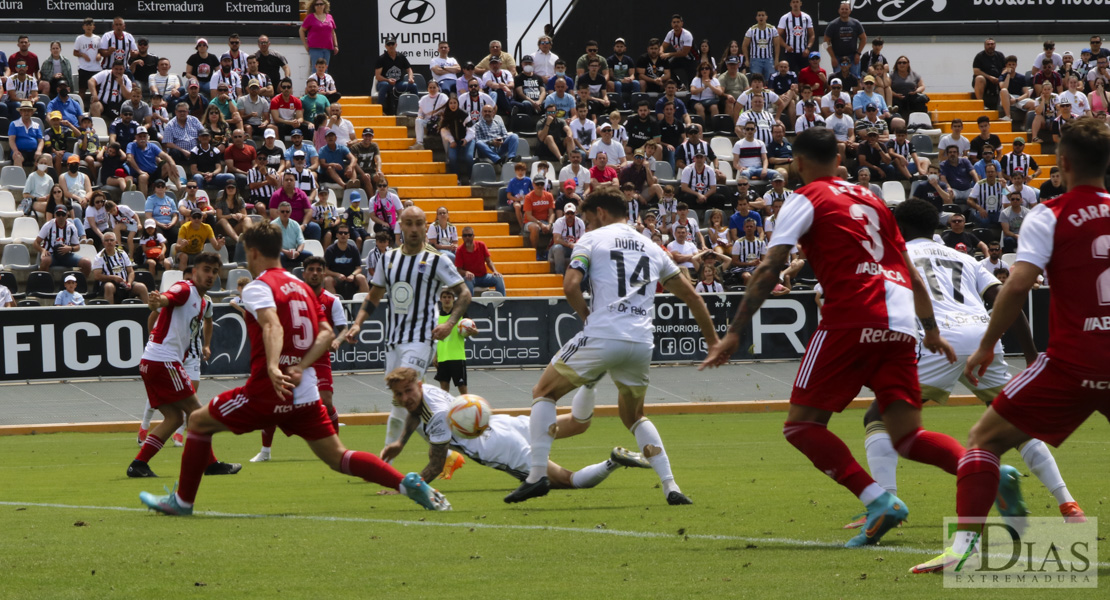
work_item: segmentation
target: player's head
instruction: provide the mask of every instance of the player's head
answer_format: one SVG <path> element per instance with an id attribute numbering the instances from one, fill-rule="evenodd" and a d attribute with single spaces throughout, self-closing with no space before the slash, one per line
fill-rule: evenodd
<path id="1" fill-rule="evenodd" d="M 612 223 L 628 221 L 628 206 L 623 194 L 616 186 L 602 186 L 584 200 L 581 207 L 582 215 L 587 222 L 593 222 L 596 227 L 602 227 Z"/>
<path id="2" fill-rule="evenodd" d="M 203 252 L 192 259 L 193 265 L 193 271 L 192 280 L 195 285 L 202 294 L 212 288 L 218 275 L 222 263 L 219 255 L 213 252 Z"/>
<path id="3" fill-rule="evenodd" d="M 795 164 L 799 173 L 806 184 L 822 177 L 829 177 L 835 175 L 840 159 L 835 133 L 830 128 L 816 127 L 805 130 L 796 137 L 794 143 Z"/>
<path id="4" fill-rule="evenodd" d="M 421 375 L 415 370 L 408 367 L 399 367 L 386 375 L 385 382 L 393 394 L 393 400 L 410 412 L 417 412 L 422 404 L 423 397 Z"/>
<path id="5" fill-rule="evenodd" d="M 273 262 L 278 261 L 281 253 L 283 237 L 281 229 L 275 224 L 263 221 L 253 226 L 248 228 L 240 238 L 246 250 L 248 268 L 254 277 L 258 276 L 262 271 L 273 266 Z"/>
<path id="6" fill-rule="evenodd" d="M 1110 157 L 1110 135 L 1104 122 L 1093 118 L 1080 118 L 1064 126 L 1061 132 L 1061 140 L 1057 147 L 1058 162 L 1064 175 L 1064 179 L 1069 189 L 1074 186 L 1076 181 L 1089 181 L 1096 180 L 1101 182 L 1106 173 Z"/>
<path id="7" fill-rule="evenodd" d="M 413 206 L 404 209 L 399 216 L 403 239 L 406 247 L 414 251 L 424 246 L 427 226 L 425 212 L 418 207 Z"/>
<path id="8" fill-rule="evenodd" d="M 931 239 L 939 220 L 938 211 L 933 205 L 926 201 L 914 198 L 901 203 L 895 208 L 894 214 L 897 222 L 906 240 L 921 238 Z"/>
<path id="9" fill-rule="evenodd" d="M 375 240 L 377 248 L 381 253 L 388 249 L 391 239 L 389 232 L 385 231 L 380 231 L 375 234 Z"/>
<path id="10" fill-rule="evenodd" d="M 440 302 L 445 313 L 450 312 L 453 308 L 456 298 L 454 291 L 450 288 L 444 287 L 440 294 Z"/>
<path id="11" fill-rule="evenodd" d="M 310 256 L 303 261 L 303 280 L 311 287 L 315 290 L 319 290 L 322 286 L 324 281 L 326 263 L 323 257 L 317 256 Z"/>
<path id="12" fill-rule="evenodd" d="M 994 270 L 993 274 L 999 281 L 1003 283 L 1007 280 L 1010 273 L 1008 269 L 1004 268 L 999 268 Z"/>

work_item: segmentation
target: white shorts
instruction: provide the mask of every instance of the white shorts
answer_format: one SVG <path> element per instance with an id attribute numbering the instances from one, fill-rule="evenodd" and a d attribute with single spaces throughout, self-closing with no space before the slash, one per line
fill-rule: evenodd
<path id="1" fill-rule="evenodd" d="M 942 404 L 946 403 L 957 381 L 961 382 L 973 392 L 982 402 L 989 403 L 1000 393 L 1002 387 L 1012 378 L 1001 352 L 996 352 L 993 361 L 983 376 L 979 378 L 979 386 L 971 385 L 963 373 L 969 355 L 957 356 L 955 363 L 949 363 L 943 354 L 937 354 L 926 352 L 921 355 L 917 363 L 920 386 L 923 400 L 932 400 Z"/>
<path id="2" fill-rule="evenodd" d="M 642 397 L 649 382 L 649 371 L 654 345 L 620 340 L 614 340 L 585 337 L 581 331 L 565 344 L 553 358 L 550 364 L 562 375 L 577 386 L 593 384 L 600 380 L 607 372 L 620 391 L 627 391 Z"/>
<path id="3" fill-rule="evenodd" d="M 201 362 L 198 358 L 186 360 L 183 364 L 183 367 L 190 378 L 194 383 L 194 390 L 200 381 L 200 370 Z"/>
<path id="4" fill-rule="evenodd" d="M 431 365 L 431 358 L 434 351 L 434 344 L 428 343 L 415 342 L 394 345 L 387 348 L 385 363 L 385 370 L 387 374 L 400 367 L 414 368 L 422 377 Z"/>
<path id="5" fill-rule="evenodd" d="M 478 463 L 507 473 L 523 481 L 530 470 L 530 435 L 529 431 L 530 417 L 524 416 L 491 415 L 490 428 L 480 438 L 470 439 L 454 437 L 449 446 Z"/>

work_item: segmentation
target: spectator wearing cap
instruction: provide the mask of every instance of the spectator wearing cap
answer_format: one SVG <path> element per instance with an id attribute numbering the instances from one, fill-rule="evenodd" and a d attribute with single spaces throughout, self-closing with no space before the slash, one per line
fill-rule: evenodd
<path id="1" fill-rule="evenodd" d="M 319 159 L 319 165 L 321 176 L 345 189 L 359 188 L 359 180 L 355 172 L 355 158 L 347 146 L 341 146 L 337 144 L 337 132 L 329 128 L 325 134 L 326 144 L 318 151 Z"/>
<path id="2" fill-rule="evenodd" d="M 796 134 L 816 126 L 825 126 L 825 121 L 817 112 L 817 104 L 813 99 L 803 101 L 803 113 L 798 116 L 795 122 L 794 130 Z"/>
<path id="3" fill-rule="evenodd" d="M 857 150 L 860 168 L 868 168 L 872 179 L 880 181 L 895 180 L 896 170 L 893 159 L 887 151 L 883 143 L 880 139 L 879 132 L 876 128 L 867 128 Z"/>
<path id="4" fill-rule="evenodd" d="M 145 127 L 139 126 L 136 131 L 136 139 L 128 145 L 126 150 L 128 163 L 132 174 L 137 174 L 140 191 L 146 195 L 149 181 L 161 177 L 168 181 L 173 181 L 177 188 L 178 178 L 177 165 L 172 156 L 160 149 L 158 145 L 150 142 L 148 133 Z"/>
<path id="5" fill-rule="evenodd" d="M 59 174 L 58 183 L 62 189 L 64 197 L 76 206 L 85 209 L 89 203 L 89 199 L 92 195 L 92 186 L 89 176 L 80 171 L 81 160 L 77 155 L 67 153 L 65 169 L 58 169 Z"/>
<path id="6" fill-rule="evenodd" d="M 186 83 L 186 95 L 178 99 L 175 105 L 175 112 L 177 104 L 186 104 L 189 114 L 199 119 L 203 117 L 207 108 L 209 101 L 207 94 L 200 94 L 200 83 L 195 79 L 189 79 Z"/>
<path id="7" fill-rule="evenodd" d="M 606 60 L 610 71 L 609 78 L 613 91 L 621 95 L 626 106 L 631 94 L 641 92 L 641 84 L 637 77 L 635 60 L 625 54 L 627 47 L 625 38 L 617 37 L 613 44 L 613 52 Z"/>
<path id="8" fill-rule="evenodd" d="M 225 52 L 220 56 L 219 69 L 212 76 L 209 86 L 209 94 L 212 101 L 216 100 L 221 85 L 232 101 L 242 94 L 242 80 L 239 73 L 236 72 L 233 67 L 233 59 L 230 53 Z"/>
<path id="9" fill-rule="evenodd" d="M 520 141 L 516 133 L 508 133 L 500 116 L 495 114 L 493 105 L 487 105 L 482 107 L 482 118 L 474 125 L 476 145 L 476 154 L 498 164 L 510 161 L 517 156 L 517 148 Z"/>
<path id="10" fill-rule="evenodd" d="M 1077 118 L 1072 112 L 1072 106 L 1070 101 L 1062 97 L 1057 106 L 1057 116 L 1049 122 L 1049 129 L 1054 143 L 1059 144 L 1063 127 Z"/>
<path id="11" fill-rule="evenodd" d="M 653 202 L 658 202 L 662 197 L 662 188 L 655 176 L 646 164 L 646 157 L 643 148 L 634 151 L 632 160 L 620 169 L 618 179 L 622 185 L 629 183 L 633 185 L 633 198 L 643 206 Z"/>
<path id="12" fill-rule="evenodd" d="M 29 100 L 18 105 L 19 118 L 11 121 L 8 128 L 9 144 L 13 164 L 22 168 L 25 160 L 36 164 L 44 148 L 44 133 L 41 126 L 31 119 L 36 109 Z"/>
<path id="13" fill-rule="evenodd" d="M 224 246 L 224 240 L 222 236 L 216 237 L 211 226 L 204 221 L 206 215 L 199 207 L 191 211 L 190 218 L 179 228 L 177 241 L 174 250 L 177 256 L 178 269 L 184 270 L 190 259 L 195 257 L 204 251 L 204 244 L 210 244 L 217 251 Z"/>
<path id="14" fill-rule="evenodd" d="M 680 191 L 679 200 L 699 210 L 710 208 L 724 208 L 726 203 L 725 196 L 718 191 L 717 180 L 714 168 L 707 164 L 705 150 L 695 150 L 694 162 L 683 169 L 680 176 Z"/>
<path id="15" fill-rule="evenodd" d="M 65 277 L 63 284 L 64 289 L 55 296 L 54 306 L 84 306 L 85 302 L 82 294 L 77 291 L 77 279 L 75 275 L 70 274 Z"/>
<path id="16" fill-rule="evenodd" d="M 63 118 L 61 112 L 51 112 L 48 121 L 49 125 L 43 133 L 44 144 L 43 149 L 44 154 L 51 154 L 53 158 L 53 166 L 56 172 L 63 172 L 65 160 L 72 156 L 72 151 L 77 140 L 78 129 Z"/>
<path id="17" fill-rule="evenodd" d="M 821 54 L 815 51 L 809 53 L 808 60 L 808 65 L 798 73 L 798 81 L 799 85 L 809 85 L 813 91 L 814 95 L 819 96 L 823 95 L 827 89 L 828 76 L 826 72 L 820 65 Z"/>
<path id="18" fill-rule="evenodd" d="M 462 241 L 455 253 L 455 265 L 472 294 L 476 286 L 495 288 L 500 294 L 505 295 L 505 288 L 502 276 L 496 269 L 487 247 L 483 242 L 475 240 L 474 228 L 466 225 L 461 232 Z"/>
<path id="19" fill-rule="evenodd" d="M 386 40 L 384 53 L 378 57 L 375 67 L 374 75 L 379 102 L 383 107 L 385 115 L 393 115 L 396 111 L 396 100 L 402 93 L 419 93 L 414 82 L 413 70 L 406 56 L 397 52 L 397 38 L 393 37 Z"/>
<path id="20" fill-rule="evenodd" d="M 260 136 L 271 124 L 270 103 L 261 93 L 261 88 L 258 79 L 250 79 L 247 83 L 247 93 L 237 100 L 238 115 L 242 120 L 242 126 L 248 137 Z"/>
<path id="21" fill-rule="evenodd" d="M 886 120 L 892 117 L 885 99 L 883 96 L 875 91 L 875 86 L 876 80 L 874 75 L 866 75 L 863 79 L 863 88 L 860 92 L 856 93 L 852 100 L 852 104 L 854 116 L 857 120 L 865 118 L 867 107 L 871 105 L 875 106 L 879 118 Z"/>
<path id="22" fill-rule="evenodd" d="M 76 224 L 68 219 L 68 210 L 65 206 L 59 205 L 54 208 L 54 218 L 42 226 L 34 242 L 34 250 L 39 253 L 39 262 L 38 269 L 49 272 L 52 266 L 64 267 L 68 269 L 80 269 L 88 279 L 91 268 L 91 263 L 88 259 L 80 257 L 76 254 L 80 247 L 80 239 L 79 230 Z"/>
<path id="23" fill-rule="evenodd" d="M 855 121 L 855 128 L 858 140 L 861 144 L 865 142 L 866 134 L 873 129 L 877 131 L 880 142 L 885 143 L 889 138 L 887 122 L 879 117 L 879 108 L 874 104 L 868 104 L 865 108 L 863 117 Z M 962 142 L 959 144 L 961 148 L 961 156 L 965 155 L 969 143 L 966 138 L 962 138 Z"/>
<path id="24" fill-rule="evenodd" d="M 209 53 L 208 41 L 204 38 L 199 38 L 195 46 L 196 52 L 189 56 L 186 62 L 186 77 L 194 79 L 198 82 L 200 93 L 206 96 L 210 96 L 211 86 L 211 79 L 220 68 L 220 59 L 215 55 Z"/>
<path id="25" fill-rule="evenodd" d="M 1025 179 L 1026 183 L 1040 176 L 1041 172 L 1041 168 L 1036 161 L 1031 155 L 1024 153 L 1025 145 L 1025 138 L 1020 136 L 1014 139 L 1011 152 L 1003 155 L 1000 159 L 1002 166 L 1002 173 L 1008 178 L 1013 171 L 1017 169 L 1022 169 L 1025 174 Z"/>
<path id="26" fill-rule="evenodd" d="M 286 170 L 294 167 L 295 160 L 297 151 L 303 153 L 305 162 L 304 166 L 313 171 L 317 171 L 319 167 L 319 162 L 318 153 L 313 145 L 304 141 L 304 133 L 299 129 L 293 129 L 290 133 L 290 143 L 284 152 L 284 165 L 282 170 Z"/>
<path id="27" fill-rule="evenodd" d="M 838 18 L 829 22 L 824 33 L 824 41 L 833 66 L 837 65 L 842 57 L 847 57 L 850 61 L 850 73 L 858 78 L 861 74 L 860 63 L 863 52 L 866 46 L 867 36 L 861 23 L 850 15 L 852 6 L 850 1 L 842 1 L 838 8 Z"/>
<path id="28" fill-rule="evenodd" d="M 278 84 L 279 92 L 271 101 L 270 107 L 272 124 L 276 127 L 277 135 L 282 138 L 290 135 L 293 130 L 310 130 L 314 127 L 311 122 L 305 118 L 303 106 L 300 99 L 292 95 L 293 84 L 289 78 L 283 78 Z"/>
<path id="29" fill-rule="evenodd" d="M 189 168 L 190 179 L 202 188 L 216 191 L 222 190 L 229 181 L 234 182 L 236 176 L 224 172 L 224 156 L 219 147 L 212 143 L 211 134 L 207 129 L 198 130 L 197 144 L 191 151 L 191 160 Z"/>
<path id="30" fill-rule="evenodd" d="M 164 128 L 162 136 L 162 144 L 169 155 L 177 162 L 187 166 L 191 161 L 191 149 L 196 146 L 197 134 L 202 127 L 200 120 L 189 113 L 189 105 L 183 101 L 175 105 L 174 117 Z M 194 81 L 191 85 L 195 85 Z"/>
<path id="31" fill-rule="evenodd" d="M 829 84 L 831 92 L 832 79 L 840 82 L 840 87 L 837 91 L 841 91 L 846 92 L 846 101 L 851 102 L 851 95 L 861 90 L 861 82 L 860 78 L 851 72 L 852 63 L 849 57 L 845 56 L 840 58 L 838 69 L 832 74 Z"/>
<path id="32" fill-rule="evenodd" d="M 367 232 L 366 227 L 368 223 L 372 222 L 367 211 L 362 207 L 363 193 L 360 189 L 351 192 L 348 198 L 349 207 L 339 216 L 338 224 L 349 227 L 351 238 L 357 247 L 361 247 L 364 240 L 370 239 Z"/>
<path id="33" fill-rule="evenodd" d="M 494 100 L 498 108 L 498 112 L 503 115 L 508 116 L 511 110 L 510 101 L 513 96 L 514 81 L 512 72 L 502 68 L 502 58 L 495 56 L 489 60 L 489 69 L 482 75 L 481 80 L 482 89 Z"/>
<path id="34" fill-rule="evenodd" d="M 354 153 L 356 161 L 356 173 L 364 189 L 375 189 L 371 180 L 381 174 L 381 152 L 377 143 L 373 141 L 374 137 L 374 129 L 367 127 L 362 129 L 362 137 L 357 141 L 349 144 L 348 148 Z"/>
<path id="35" fill-rule="evenodd" d="M 722 60 L 726 71 L 718 77 L 721 87 L 725 93 L 718 105 L 718 110 L 728 115 L 735 121 L 742 109 L 737 100 L 750 86 L 746 75 L 740 71 L 742 57 L 733 55 Z"/>
<path id="36" fill-rule="evenodd" d="M 298 31 L 302 44 L 309 56 L 309 64 L 314 65 L 318 59 L 324 58 L 326 64 L 330 64 L 331 57 L 339 53 L 336 29 L 336 22 L 330 14 L 330 0 L 312 0 L 309 4 L 310 9 Z"/>
<path id="37" fill-rule="evenodd" d="M 563 207 L 562 216 L 554 224 L 552 228 L 553 242 L 548 252 L 548 258 L 552 265 L 553 272 L 560 275 L 565 274 L 568 259 L 577 241 L 585 234 L 586 228 L 584 221 L 576 216 L 576 206 L 572 203 L 566 203 Z"/>
<path id="38" fill-rule="evenodd" d="M 140 125 L 134 118 L 134 111 L 130 106 L 126 106 L 120 109 L 120 116 L 110 124 L 108 128 L 109 136 L 109 143 L 119 143 L 122 147 L 126 147 L 135 140 L 137 130 Z"/>
<path id="39" fill-rule="evenodd" d="M 613 138 L 614 131 L 612 125 L 607 122 L 601 124 L 598 128 L 600 136 L 595 142 L 590 145 L 588 150 L 590 161 L 594 160 L 598 153 L 605 153 L 608 157 L 609 161 L 616 169 L 628 164 L 628 161 L 623 144 Z M 572 131 L 574 131 L 573 123 L 572 125 Z"/>
<path id="40" fill-rule="evenodd" d="M 259 86 L 259 95 L 269 100 L 275 95 L 274 82 L 267 73 L 260 70 L 260 65 L 258 55 L 251 55 L 247 57 L 247 70 L 242 74 L 241 78 L 248 88 L 251 80 L 258 82 Z"/>
<path id="41" fill-rule="evenodd" d="M 138 250 L 134 255 L 135 264 L 143 264 L 152 275 L 157 273 L 159 267 L 165 270 L 172 269 L 173 261 L 168 252 L 166 237 L 157 229 L 157 221 L 147 218 L 144 222 L 143 232 L 139 236 Z"/>

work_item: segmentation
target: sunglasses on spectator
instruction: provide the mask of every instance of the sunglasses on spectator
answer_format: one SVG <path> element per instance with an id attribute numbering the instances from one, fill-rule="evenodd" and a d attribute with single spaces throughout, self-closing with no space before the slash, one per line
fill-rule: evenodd
<path id="1" fill-rule="evenodd" d="M 538 43 L 541 45 L 549 45 L 552 43 L 549 41 L 542 41 Z"/>
<path id="2" fill-rule="evenodd" d="M 280 86 L 280 89 L 292 89 L 292 86 L 290 85 L 284 85 Z"/>
<path id="3" fill-rule="evenodd" d="M 199 219 L 203 218 L 203 215 L 199 215 L 192 215 L 191 218 L 194 219 Z"/>
<path id="4" fill-rule="evenodd" d="M 105 204 L 105 201 L 101 200 L 98 200 L 94 201 L 95 206 L 96 205 L 100 205 Z"/>
<path id="5" fill-rule="evenodd" d="M 465 233 L 461 235 L 463 236 L 461 237 L 468 238 L 474 237 L 474 233 Z"/>
<path id="6" fill-rule="evenodd" d="M 281 214 L 291 214 L 291 210 L 283 210 L 278 212 Z"/>
<path id="7" fill-rule="evenodd" d="M 187 189 L 194 189 L 192 190 L 198 189 L 198 186 L 196 185 L 186 185 Z"/>
<path id="8" fill-rule="evenodd" d="M 338 231 L 338 235 L 349 235 L 349 231 Z"/>

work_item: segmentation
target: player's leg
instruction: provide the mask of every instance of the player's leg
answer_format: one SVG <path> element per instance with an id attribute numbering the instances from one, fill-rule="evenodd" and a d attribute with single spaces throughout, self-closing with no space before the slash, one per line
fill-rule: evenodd
<path id="1" fill-rule="evenodd" d="M 212 453 L 212 436 L 222 431 L 228 431 L 229 427 L 214 417 L 211 412 L 213 406 L 230 408 L 227 402 L 241 396 L 242 388 L 226 391 L 208 404 L 191 413 L 189 420 L 189 431 L 182 457 L 177 490 L 165 496 L 155 496 L 146 492 L 140 493 L 140 500 L 150 508 L 171 515 L 185 515 L 192 514 L 192 509 L 200 483 L 211 461 Z M 238 409 L 232 408 L 228 414 Z"/>
<path id="2" fill-rule="evenodd" d="M 435 349 L 427 343 L 409 343 L 393 345 L 387 349 L 385 373 L 388 373 L 399 367 L 407 367 L 415 370 L 423 376 L 431 362 L 431 357 Z M 404 430 L 404 424 L 407 417 L 407 412 L 403 406 L 393 405 L 388 418 L 384 445 L 387 446 L 399 440 Z"/>
<path id="3" fill-rule="evenodd" d="M 271 450 L 275 432 L 276 432 L 276 426 L 270 426 L 261 430 L 262 445 L 259 453 L 249 460 L 252 462 L 265 462 L 271 460 Z"/>
<path id="4" fill-rule="evenodd" d="M 163 415 L 163 420 L 149 432 L 135 457 L 127 470 L 128 477 L 157 477 L 149 467 L 149 462 L 163 446 L 164 442 L 171 437 L 173 431 L 184 422 L 184 413 L 176 403 L 160 405 L 157 410 Z"/>
<path id="5" fill-rule="evenodd" d="M 145 406 L 138 436 L 138 444 L 141 446 L 149 432 L 151 420 L 158 410 L 152 407 L 148 397 L 145 401 Z"/>
<path id="6" fill-rule="evenodd" d="M 892 494 L 897 494 L 896 471 L 899 457 L 882 420 L 881 412 L 877 403 L 873 402 L 864 415 L 865 439 L 865 448 L 870 472 L 872 476 L 881 487 Z"/>
<path id="7" fill-rule="evenodd" d="M 575 383 L 553 365 L 549 365 L 533 389 L 533 402 L 530 413 L 529 438 L 532 455 L 527 483 L 534 483 L 545 476 L 552 443 L 558 433 L 556 402 L 576 387 Z"/>

